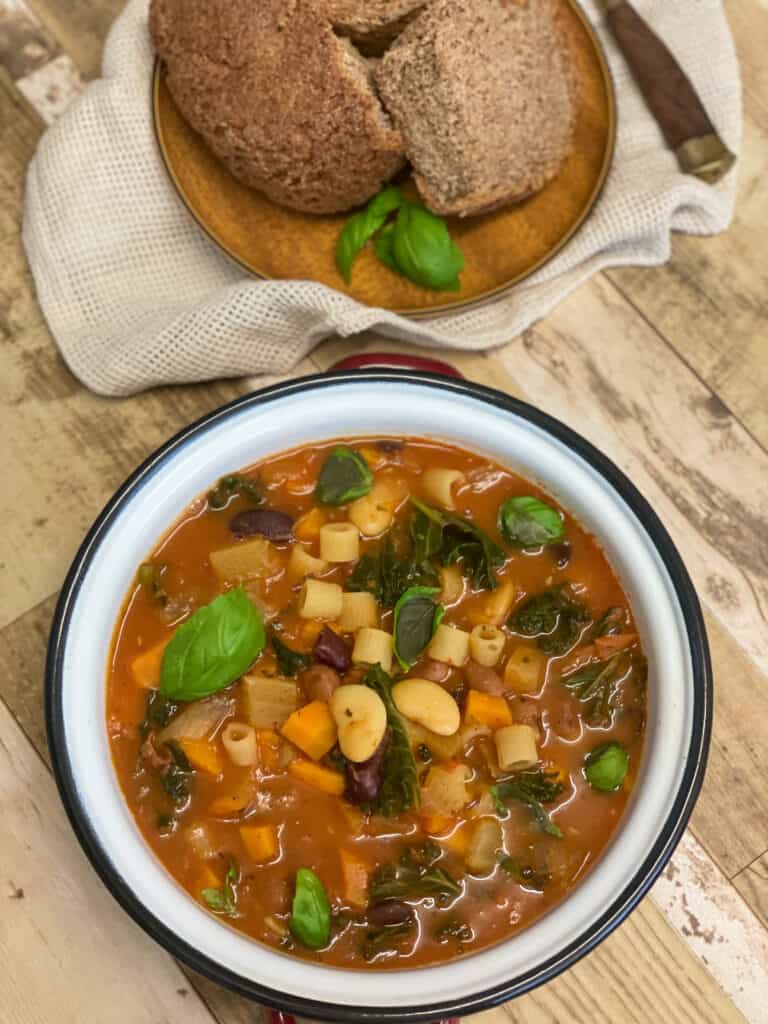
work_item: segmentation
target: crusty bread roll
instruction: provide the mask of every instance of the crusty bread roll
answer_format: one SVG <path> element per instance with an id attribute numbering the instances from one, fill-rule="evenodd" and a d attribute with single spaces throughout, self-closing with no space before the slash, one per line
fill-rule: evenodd
<path id="1" fill-rule="evenodd" d="M 571 150 L 577 107 L 576 77 L 558 11 L 561 0 L 433 0 L 396 40 L 376 68 L 376 82 L 385 105 L 403 136 L 405 151 L 414 168 L 414 178 L 426 205 L 436 214 L 464 216 L 484 213 L 537 192 L 556 175 Z"/>
<path id="2" fill-rule="evenodd" d="M 379 55 L 393 42 L 406 26 L 426 5 L 429 0 L 326 0 L 326 8 L 329 18 L 338 34 L 349 38 L 365 54 Z"/>
<path id="3" fill-rule="evenodd" d="M 151 0 L 150 29 L 155 48 L 166 64 L 168 87 L 185 119 L 238 179 L 259 190 L 275 202 L 307 213 L 334 213 L 365 203 L 404 165 L 401 137 L 393 128 L 372 86 L 370 66 L 349 41 L 336 35 L 319 1 L 303 0 Z"/>

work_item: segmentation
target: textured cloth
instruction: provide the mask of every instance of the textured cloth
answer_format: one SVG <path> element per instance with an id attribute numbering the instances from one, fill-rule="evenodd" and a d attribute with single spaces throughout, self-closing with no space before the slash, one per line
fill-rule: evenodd
<path id="1" fill-rule="evenodd" d="M 256 281 L 208 241 L 181 203 L 165 173 L 153 133 L 150 100 L 153 55 L 147 28 L 148 0 L 130 0 L 106 42 L 102 75 L 44 136 L 28 173 L 23 237 L 43 311 L 69 368 L 94 392 L 121 396 L 155 385 L 261 373 L 286 373 L 328 334 L 349 336 L 367 329 L 419 344 L 480 351 L 503 343 L 535 322 L 593 273 L 610 266 L 660 264 L 669 257 L 671 230 L 710 235 L 726 229 L 732 217 L 736 185 L 735 170 L 716 188 L 681 174 L 608 31 L 599 29 L 616 83 L 619 113 L 617 150 L 608 183 L 592 216 L 559 255 L 530 278 L 488 305 L 416 322 L 355 301 L 321 284 L 296 281 Z M 692 80 L 725 143 L 738 154 L 741 134 L 741 99 L 737 59 L 720 0 L 634 0 L 637 9 L 668 44 Z M 600 22 L 596 0 L 584 0 L 592 22 Z"/>

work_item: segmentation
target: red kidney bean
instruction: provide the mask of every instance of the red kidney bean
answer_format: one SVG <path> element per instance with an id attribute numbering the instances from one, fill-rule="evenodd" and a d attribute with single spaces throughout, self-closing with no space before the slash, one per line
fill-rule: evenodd
<path id="1" fill-rule="evenodd" d="M 437 661 L 432 659 L 428 659 L 419 667 L 418 676 L 438 683 L 446 682 L 450 677 L 452 670 L 451 666 L 446 663 Z"/>
<path id="2" fill-rule="evenodd" d="M 345 673 L 351 663 L 350 653 L 345 641 L 328 626 L 324 626 L 319 635 L 313 649 L 313 654 L 316 660 L 330 666 L 340 673 Z"/>
<path id="3" fill-rule="evenodd" d="M 375 905 L 367 910 L 367 920 L 370 927 L 379 928 L 411 922 L 415 917 L 414 909 L 408 904 L 399 900 L 386 900 Z"/>
<path id="4" fill-rule="evenodd" d="M 557 569 L 563 569 L 569 564 L 572 554 L 572 547 L 570 543 L 566 541 L 550 546 L 550 552 L 555 561 Z"/>
<path id="5" fill-rule="evenodd" d="M 469 660 L 463 669 L 467 683 L 472 688 L 488 694 L 501 695 L 505 693 L 504 685 L 500 675 L 492 668 Z"/>
<path id="6" fill-rule="evenodd" d="M 391 731 L 388 727 L 379 746 L 372 756 L 367 761 L 360 763 L 346 762 L 345 771 L 346 784 L 345 797 L 350 803 L 357 804 L 369 803 L 375 800 L 382 786 L 384 773 L 384 762 L 391 738 Z"/>
<path id="7" fill-rule="evenodd" d="M 259 508 L 242 511 L 234 516 L 229 523 L 229 530 L 238 536 L 261 535 L 274 542 L 286 542 L 292 540 L 294 520 L 287 514 L 274 509 L 263 509 Z"/>
<path id="8" fill-rule="evenodd" d="M 310 700 L 317 700 L 328 701 L 337 687 L 342 683 L 339 675 L 333 668 L 322 664 L 316 664 L 301 673 L 300 680 L 302 688 Z"/>

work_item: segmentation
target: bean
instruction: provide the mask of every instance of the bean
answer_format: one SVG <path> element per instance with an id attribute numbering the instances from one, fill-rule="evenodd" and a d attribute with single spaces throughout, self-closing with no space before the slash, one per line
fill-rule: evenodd
<path id="1" fill-rule="evenodd" d="M 501 677 L 493 668 L 487 667 L 470 660 L 464 667 L 464 674 L 470 687 L 485 693 L 497 695 L 505 694 L 505 688 Z"/>
<path id="2" fill-rule="evenodd" d="M 572 553 L 572 547 L 570 543 L 566 541 L 550 546 L 550 552 L 555 561 L 557 569 L 563 569 L 569 564 Z"/>
<path id="3" fill-rule="evenodd" d="M 333 693 L 341 684 L 341 679 L 338 673 L 331 667 L 321 664 L 316 664 L 301 673 L 300 680 L 302 688 L 309 699 L 314 700 L 329 701 Z"/>
<path id="4" fill-rule="evenodd" d="M 442 736 L 452 736 L 458 731 L 460 724 L 460 710 L 454 698 L 436 682 L 421 678 L 408 678 L 396 684 L 392 690 L 392 698 L 399 712 L 407 718 Z"/>
<path id="5" fill-rule="evenodd" d="M 313 654 L 316 660 L 330 666 L 338 672 L 343 674 L 350 667 L 351 659 L 349 650 L 344 640 L 327 625 L 322 628 L 313 649 Z"/>
<path id="6" fill-rule="evenodd" d="M 451 674 L 452 670 L 451 666 L 446 663 L 437 661 L 432 659 L 427 659 L 419 668 L 421 677 L 437 683 L 442 683 L 447 681 Z"/>
<path id="7" fill-rule="evenodd" d="M 330 702 L 330 709 L 337 726 L 339 746 L 343 755 L 350 761 L 359 764 L 369 761 L 378 750 L 387 728 L 387 713 L 383 700 L 374 690 L 364 685 L 343 685 L 335 690 Z"/>
<path id="8" fill-rule="evenodd" d="M 413 921 L 415 917 L 415 912 L 409 904 L 399 900 L 386 900 L 368 909 L 367 918 L 368 923 L 371 927 L 378 928 L 407 923 Z"/>
<path id="9" fill-rule="evenodd" d="M 255 535 L 261 535 L 274 542 L 286 542 L 292 540 L 294 520 L 287 514 L 274 509 L 264 509 L 260 508 L 242 511 L 234 516 L 229 523 L 230 531 L 240 537 Z"/>
<path id="10" fill-rule="evenodd" d="M 372 756 L 368 761 L 360 763 L 347 761 L 345 767 L 346 788 L 345 797 L 349 802 L 355 804 L 370 803 L 377 797 L 383 783 L 384 767 L 384 762 L 391 738 L 391 731 L 388 727 L 379 746 Z"/>

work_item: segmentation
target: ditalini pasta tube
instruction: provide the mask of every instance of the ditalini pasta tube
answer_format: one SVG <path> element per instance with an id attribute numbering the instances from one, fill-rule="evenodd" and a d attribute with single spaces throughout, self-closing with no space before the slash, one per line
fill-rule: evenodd
<path id="1" fill-rule="evenodd" d="M 342 610 L 338 625 L 343 632 L 353 633 L 363 628 L 376 628 L 379 623 L 379 612 L 376 598 L 368 592 L 352 592 L 342 594 Z"/>
<path id="2" fill-rule="evenodd" d="M 430 644 L 427 653 L 431 659 L 446 663 L 455 667 L 461 667 L 467 660 L 468 654 L 470 633 L 449 625 L 441 624 L 438 628 Z"/>
<path id="3" fill-rule="evenodd" d="M 503 633 L 497 626 L 489 624 L 481 624 L 474 627 L 470 635 L 469 644 L 469 652 L 472 660 L 483 666 L 490 667 L 496 665 L 499 661 L 503 652 L 505 643 L 505 637 Z"/>
<path id="4" fill-rule="evenodd" d="M 392 635 L 377 628 L 360 628 L 357 633 L 352 653 L 352 661 L 357 664 L 374 664 L 379 663 L 384 671 L 389 672 L 392 664 Z"/>
<path id="5" fill-rule="evenodd" d="M 306 549 L 296 543 L 292 548 L 287 568 L 289 576 L 295 579 L 300 579 L 310 575 L 315 575 L 324 572 L 328 567 L 327 562 L 310 554 Z"/>
<path id="6" fill-rule="evenodd" d="M 465 474 L 457 470 L 442 468 L 429 468 L 422 473 L 421 482 L 424 492 L 434 503 L 443 508 L 449 510 L 455 509 L 455 503 L 453 493 L 454 488 L 466 479 Z"/>
<path id="7" fill-rule="evenodd" d="M 298 603 L 298 613 L 300 617 L 310 619 L 335 620 L 342 614 L 343 592 L 341 586 L 337 584 L 313 579 L 306 579 L 301 590 Z"/>
<path id="8" fill-rule="evenodd" d="M 337 523 L 328 523 L 321 527 L 319 535 L 321 559 L 334 563 L 343 563 L 357 560 L 359 556 L 359 530 L 352 522 L 339 522 Z"/>
<path id="9" fill-rule="evenodd" d="M 521 724 L 501 727 L 493 734 L 500 768 L 504 771 L 511 770 L 523 770 L 533 766 L 539 761 L 539 754 L 537 746 L 537 733 L 531 726 Z"/>
<path id="10" fill-rule="evenodd" d="M 223 730 L 221 736 L 223 745 L 231 761 L 237 766 L 250 766 L 256 764 L 258 759 L 257 739 L 255 730 L 252 726 L 237 722 L 231 722 Z"/>

